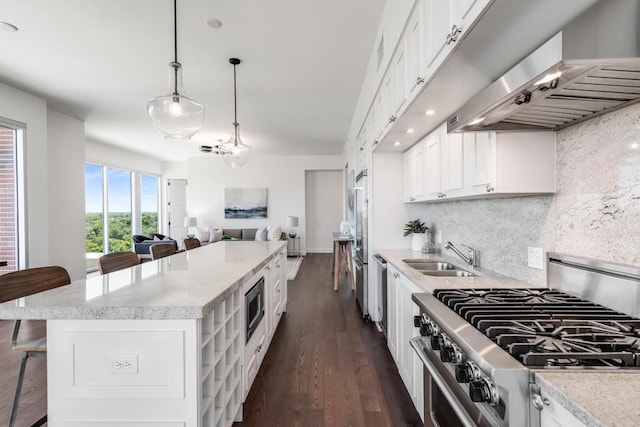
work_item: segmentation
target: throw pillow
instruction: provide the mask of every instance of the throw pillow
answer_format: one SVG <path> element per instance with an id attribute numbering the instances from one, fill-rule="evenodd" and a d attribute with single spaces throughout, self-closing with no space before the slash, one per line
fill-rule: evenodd
<path id="1" fill-rule="evenodd" d="M 255 241 L 266 241 L 267 239 L 268 231 L 267 227 L 261 227 L 257 229 L 255 236 Z"/>
<path id="2" fill-rule="evenodd" d="M 166 236 L 161 240 L 166 241 L 171 241 L 174 239 L 170 238 L 172 237 Z"/>
<path id="3" fill-rule="evenodd" d="M 156 241 L 160 241 L 163 240 L 156 235 L 154 235 L 153 240 Z"/>
<path id="4" fill-rule="evenodd" d="M 267 240 L 272 241 L 280 240 L 281 234 L 282 234 L 281 227 L 282 226 L 275 226 L 271 227 L 271 225 L 268 229 L 267 236 Z"/>
<path id="5" fill-rule="evenodd" d="M 196 226 L 195 229 L 195 237 L 201 242 L 208 242 L 209 240 L 209 235 L 210 233 L 208 228 L 204 228 Z"/>
<path id="6" fill-rule="evenodd" d="M 211 227 L 210 230 L 210 234 L 209 241 L 210 243 L 215 242 L 222 240 L 223 233 L 221 229 L 215 229 Z"/>

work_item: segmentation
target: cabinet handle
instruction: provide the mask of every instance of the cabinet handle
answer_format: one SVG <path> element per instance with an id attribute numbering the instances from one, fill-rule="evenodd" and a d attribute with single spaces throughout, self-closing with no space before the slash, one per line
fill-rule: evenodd
<path id="1" fill-rule="evenodd" d="M 457 25 L 453 25 L 450 33 L 451 39 L 452 42 L 456 42 L 458 40 L 458 36 L 463 32 L 462 27 L 457 27 Z"/>
<path id="2" fill-rule="evenodd" d="M 393 273 L 394 278 L 398 278 L 399 276 L 399 274 L 397 273 Z"/>
<path id="3" fill-rule="evenodd" d="M 262 348 L 262 344 L 258 345 L 256 348 L 256 352 L 258 353 L 260 352 Z"/>
<path id="4" fill-rule="evenodd" d="M 447 34 L 446 39 L 446 45 L 448 45 L 452 43 L 453 42 L 453 38 L 452 38 L 451 34 Z"/>
<path id="5" fill-rule="evenodd" d="M 486 188 L 486 192 L 492 192 L 496 189 L 490 184 L 487 184 Z"/>
<path id="6" fill-rule="evenodd" d="M 270 267 L 268 266 L 264 268 L 268 271 L 270 270 Z"/>
<path id="7" fill-rule="evenodd" d="M 397 119 L 397 117 L 393 115 L 391 116 L 390 117 L 388 121 L 388 123 L 392 123 L 396 121 Z"/>
<path id="8" fill-rule="evenodd" d="M 414 197 L 410 197 L 409 200 L 410 201 L 415 201 L 415 198 Z"/>
<path id="9" fill-rule="evenodd" d="M 282 290 L 278 289 L 277 288 L 276 293 L 281 293 L 281 291 Z"/>
<path id="10" fill-rule="evenodd" d="M 280 264 L 278 264 L 277 263 L 276 268 L 280 268 Z"/>
<path id="11" fill-rule="evenodd" d="M 416 80 L 416 85 L 419 85 L 424 83 L 425 81 L 425 79 L 419 76 L 418 76 Z"/>
<path id="12" fill-rule="evenodd" d="M 359 151 L 364 151 L 364 149 L 362 145 L 360 148 L 359 146 Z"/>
<path id="13" fill-rule="evenodd" d="M 377 145 L 379 142 L 378 140 L 374 140 L 373 142 L 373 146 Z"/>

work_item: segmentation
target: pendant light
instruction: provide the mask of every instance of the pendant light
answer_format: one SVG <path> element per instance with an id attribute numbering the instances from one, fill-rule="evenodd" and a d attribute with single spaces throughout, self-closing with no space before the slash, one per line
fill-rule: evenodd
<path id="1" fill-rule="evenodd" d="M 174 14 L 174 60 L 169 63 L 170 73 L 170 85 L 168 93 L 151 99 L 147 102 L 147 112 L 154 126 L 167 138 L 189 139 L 201 128 L 204 117 L 204 106 L 186 96 L 182 82 L 182 65 L 178 62 L 177 47 L 177 0 L 173 1 Z"/>
<path id="2" fill-rule="evenodd" d="M 230 139 L 226 142 L 219 145 L 219 152 L 228 167 L 239 168 L 245 165 L 249 159 L 251 148 L 242 142 L 239 135 L 239 124 L 237 120 L 237 98 L 236 75 L 236 66 L 242 62 L 237 58 L 230 58 L 229 61 L 233 66 L 234 86 L 234 123 L 233 121 L 234 130 Z"/>

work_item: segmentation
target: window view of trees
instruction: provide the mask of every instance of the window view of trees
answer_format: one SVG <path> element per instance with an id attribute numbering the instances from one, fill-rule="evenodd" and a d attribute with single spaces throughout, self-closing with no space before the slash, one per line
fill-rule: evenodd
<path id="1" fill-rule="evenodd" d="M 86 215 L 85 229 L 86 233 L 87 268 L 91 269 L 97 267 L 97 260 L 103 253 L 111 252 L 132 251 L 132 235 L 133 225 L 137 224 L 136 229 L 140 229 L 141 233 L 149 236 L 159 231 L 159 219 L 158 211 L 159 203 L 158 195 L 159 183 L 158 177 L 144 174 L 136 175 L 130 171 L 106 167 L 99 165 L 87 163 L 85 167 Z M 139 176 L 140 182 L 140 190 L 141 212 L 140 217 L 132 218 L 132 179 Z M 107 181 L 106 209 L 105 209 L 104 186 L 105 177 Z M 107 248 L 105 248 L 105 231 L 108 237 Z M 105 210 L 107 215 L 106 231 L 104 221 Z"/>

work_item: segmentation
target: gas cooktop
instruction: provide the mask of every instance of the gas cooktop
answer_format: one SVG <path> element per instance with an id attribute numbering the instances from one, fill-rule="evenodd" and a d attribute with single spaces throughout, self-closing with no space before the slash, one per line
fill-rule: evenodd
<path id="1" fill-rule="evenodd" d="M 528 368 L 574 368 L 623 367 L 640 366 L 640 320 L 608 308 L 553 289 L 473 289 L 435 290 L 432 294 Z"/>

